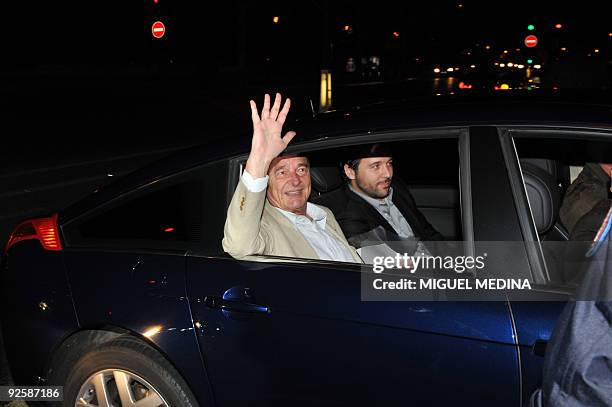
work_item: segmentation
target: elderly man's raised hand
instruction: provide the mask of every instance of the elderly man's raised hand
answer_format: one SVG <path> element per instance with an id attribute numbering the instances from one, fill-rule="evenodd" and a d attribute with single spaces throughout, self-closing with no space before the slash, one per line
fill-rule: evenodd
<path id="1" fill-rule="evenodd" d="M 294 131 L 287 132 L 282 138 L 282 128 L 290 108 L 290 99 L 286 99 L 281 111 L 281 95 L 277 93 L 272 107 L 270 107 L 270 97 L 267 93 L 264 98 L 264 104 L 260 115 L 258 112 L 256 103 L 252 100 L 250 102 L 253 125 L 253 134 L 251 150 L 246 166 L 246 170 L 255 178 L 259 178 L 265 176 L 271 161 L 279 155 L 287 146 L 296 134 Z"/>

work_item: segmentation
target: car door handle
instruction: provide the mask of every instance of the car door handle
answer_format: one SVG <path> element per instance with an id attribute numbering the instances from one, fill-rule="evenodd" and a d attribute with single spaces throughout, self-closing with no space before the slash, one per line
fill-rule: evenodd
<path id="1" fill-rule="evenodd" d="M 211 296 L 207 296 L 204 301 L 205 305 L 209 307 L 214 309 L 218 309 L 226 311 L 240 312 L 253 313 L 269 313 L 270 311 L 269 307 L 257 304 L 255 304 L 239 300 L 227 300 L 219 297 Z"/>
<path id="2" fill-rule="evenodd" d="M 547 341 L 542 340 L 538 339 L 540 340 L 536 340 L 533 346 L 533 351 L 536 356 L 544 357 L 548 343 Z"/>

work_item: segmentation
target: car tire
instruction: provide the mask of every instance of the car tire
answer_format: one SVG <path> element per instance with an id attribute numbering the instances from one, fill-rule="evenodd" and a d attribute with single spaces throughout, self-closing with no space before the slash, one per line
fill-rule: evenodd
<path id="1" fill-rule="evenodd" d="M 186 383 L 173 366 L 148 344 L 131 336 L 123 335 L 99 346 L 84 354 L 71 366 L 66 367 L 67 374 L 64 387 L 63 407 L 74 407 L 80 405 L 107 406 L 111 405 L 124 407 L 134 405 L 125 401 L 130 398 L 137 401 L 148 396 L 160 406 L 174 406 L 197 407 L 198 403 Z M 76 404 L 82 396 L 89 404 Z"/>

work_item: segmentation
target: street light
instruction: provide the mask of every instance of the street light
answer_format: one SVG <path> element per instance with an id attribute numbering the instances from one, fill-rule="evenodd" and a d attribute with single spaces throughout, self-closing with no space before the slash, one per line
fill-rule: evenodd
<path id="1" fill-rule="evenodd" d="M 556 30 L 557 29 L 561 29 L 563 26 L 563 25 L 559 23 L 555 25 Z"/>
<path id="2" fill-rule="evenodd" d="M 280 20 L 279 16 L 273 16 L 273 24 L 279 24 L 279 18 Z"/>

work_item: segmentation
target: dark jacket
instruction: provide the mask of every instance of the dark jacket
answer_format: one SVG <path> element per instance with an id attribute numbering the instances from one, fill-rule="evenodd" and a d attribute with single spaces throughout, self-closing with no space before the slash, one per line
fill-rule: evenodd
<path id="1" fill-rule="evenodd" d="M 608 198 L 608 191 L 610 184 L 610 176 L 603 170 L 599 164 L 593 163 L 587 163 L 583 170 L 569 187 L 565 193 L 559 213 L 561 221 L 571 235 L 574 228 L 580 219 L 592 209 L 598 203 L 603 199 Z M 599 225 L 603 218 L 596 224 Z"/>
<path id="2" fill-rule="evenodd" d="M 577 290 L 575 300 L 568 302 L 557 323 L 546 351 L 543 371 L 542 406 L 547 407 L 612 406 L 612 261 L 612 242 L 609 235 L 602 235 L 599 239 L 602 243 L 585 265 L 586 269 L 581 283 Z M 602 227 L 602 231 L 612 220 L 610 218 Z"/>
<path id="3" fill-rule="evenodd" d="M 345 204 L 337 206 L 335 213 L 336 218 L 348 241 L 356 248 L 361 248 L 367 235 L 367 240 L 393 241 L 399 239 L 394 229 L 380 213 L 371 205 L 344 185 L 341 189 Z M 416 237 L 425 242 L 444 240 L 443 236 L 431 225 L 417 207 L 416 203 L 405 184 L 398 179 L 392 181 L 393 194 L 392 200 L 407 221 Z M 386 233 L 374 235 L 368 232 L 382 229 Z"/>

